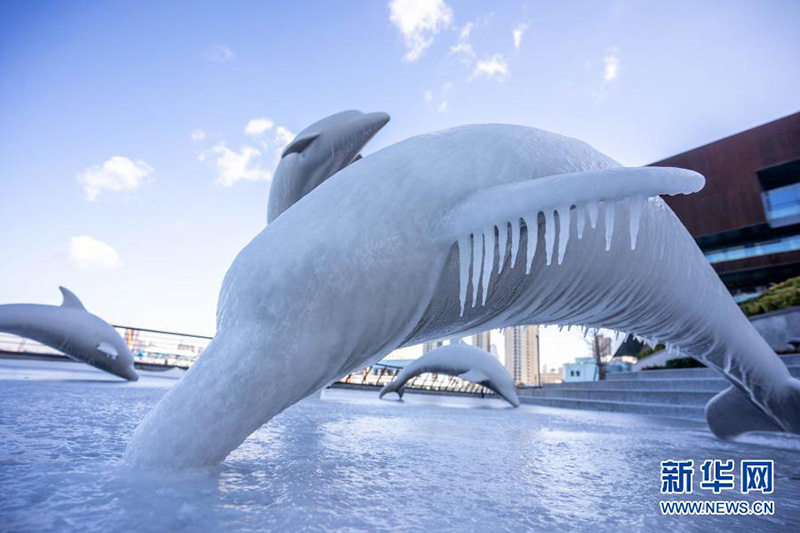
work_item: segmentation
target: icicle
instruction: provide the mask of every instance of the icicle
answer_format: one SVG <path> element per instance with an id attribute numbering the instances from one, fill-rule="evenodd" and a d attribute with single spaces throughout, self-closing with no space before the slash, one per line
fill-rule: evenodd
<path id="1" fill-rule="evenodd" d="M 485 305 L 487 300 L 489 283 L 493 268 L 495 241 L 494 225 L 493 225 L 483 231 L 484 249 L 483 274 L 482 279 L 482 305 Z"/>
<path id="2" fill-rule="evenodd" d="M 598 215 L 598 203 L 595 201 L 589 201 L 586 205 L 589 214 L 590 224 L 593 230 L 596 228 Z"/>
<path id="3" fill-rule="evenodd" d="M 526 275 L 530 273 L 537 246 L 538 246 L 538 213 L 524 217 L 527 228 Z"/>
<path id="4" fill-rule="evenodd" d="M 518 217 L 514 217 L 510 222 L 511 228 L 511 242 L 512 246 L 511 253 L 511 267 L 509 268 L 514 268 L 516 261 L 517 255 L 519 250 L 520 232 L 520 220 Z"/>
<path id="5" fill-rule="evenodd" d="M 606 247 L 606 251 L 610 251 L 612 239 L 614 227 L 615 209 L 615 202 L 612 200 L 608 200 L 604 202 L 605 204 L 605 225 Z"/>
<path id="6" fill-rule="evenodd" d="M 483 247 L 483 237 L 482 233 L 476 233 L 473 233 L 472 266 L 472 282 L 473 286 L 472 303 L 473 309 L 477 303 L 478 289 L 481 271 L 481 259 Z"/>
<path id="7" fill-rule="evenodd" d="M 576 220 L 578 240 L 582 239 L 584 229 L 585 225 L 585 212 L 584 208 L 582 204 L 576 206 Z"/>
<path id="8" fill-rule="evenodd" d="M 629 226 L 631 242 L 631 250 L 635 250 L 639 229 L 642 207 L 644 199 L 640 196 L 633 196 L 628 198 L 629 216 Z"/>
<path id="9" fill-rule="evenodd" d="M 459 288 L 460 310 L 460 316 L 463 316 L 464 312 L 467 292 L 467 287 L 469 280 L 470 256 L 470 241 L 469 237 L 465 237 L 458 240 L 459 254 L 459 276 L 460 280 Z"/>
<path id="10" fill-rule="evenodd" d="M 501 273 L 504 265 L 507 244 L 508 234 L 508 224 L 504 222 L 497 226 L 498 230 L 498 274 Z"/>
<path id="11" fill-rule="evenodd" d="M 558 265 L 562 264 L 569 239 L 570 233 L 571 214 L 569 205 L 558 207 L 557 211 L 559 216 L 559 237 L 558 260 Z"/>
<path id="12" fill-rule="evenodd" d="M 551 265 L 555 239 L 555 230 L 554 211 L 547 209 L 549 210 L 544 211 L 545 221 L 545 234 L 546 256 L 546 265 Z"/>

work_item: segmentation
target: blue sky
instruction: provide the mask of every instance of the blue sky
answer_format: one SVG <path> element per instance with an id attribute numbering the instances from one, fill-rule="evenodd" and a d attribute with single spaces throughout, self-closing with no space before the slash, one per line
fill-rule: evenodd
<path id="1" fill-rule="evenodd" d="M 418 133 L 468 123 L 495 122 L 530 125 L 581 138 L 628 166 L 644 164 L 797 111 L 800 106 L 800 3 L 793 1 L 552 2 L 400 1 L 347 2 L 0 2 L 0 183 L 2 187 L 0 302 L 58 302 L 57 285 L 71 287 L 90 309 L 113 323 L 213 334 L 216 299 L 222 277 L 237 251 L 263 228 L 270 175 L 282 143 L 311 122 L 339 110 L 387 111 L 393 119 L 367 149 L 371 151 Z M 542 349 L 563 358 L 583 349 L 580 341 L 552 335 Z"/>

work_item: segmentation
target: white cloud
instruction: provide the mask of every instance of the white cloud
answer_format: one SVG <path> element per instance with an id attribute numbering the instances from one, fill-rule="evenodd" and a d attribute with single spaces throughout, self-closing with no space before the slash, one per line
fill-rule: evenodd
<path id="1" fill-rule="evenodd" d="M 450 47 L 450 51 L 451 55 L 463 55 L 469 57 L 474 57 L 475 53 L 470 43 L 466 42 L 460 42 L 455 45 Z"/>
<path id="2" fill-rule="evenodd" d="M 278 152 L 278 157 L 280 154 L 287 145 L 294 139 L 296 135 L 287 128 L 283 126 L 278 126 L 275 130 L 275 134 L 274 143 L 276 148 Z"/>
<path id="3" fill-rule="evenodd" d="M 432 90 L 426 90 L 424 94 L 425 102 L 434 106 L 440 112 L 446 112 L 448 105 L 446 98 L 447 94 L 453 89 L 453 82 L 448 80 L 438 91 L 438 95 Z"/>
<path id="4" fill-rule="evenodd" d="M 199 129 L 192 131 L 190 135 L 192 140 L 195 141 L 201 141 L 205 139 L 206 137 L 206 133 L 202 130 Z"/>
<path id="5" fill-rule="evenodd" d="M 604 70 L 603 79 L 604 83 L 609 83 L 617 79 L 619 75 L 620 59 L 616 48 L 612 48 L 607 51 L 603 60 L 604 64 Z"/>
<path id="6" fill-rule="evenodd" d="M 226 187 L 231 186 L 241 181 L 258 181 L 271 179 L 272 173 L 260 166 L 261 152 L 252 146 L 243 146 L 238 152 L 230 149 L 224 143 L 220 143 L 198 157 L 203 161 L 209 161 L 217 170 L 217 176 L 216 183 Z"/>
<path id="7" fill-rule="evenodd" d="M 504 57 L 500 54 L 495 54 L 477 62 L 474 70 L 470 78 L 471 79 L 478 77 L 485 77 L 488 79 L 496 79 L 501 82 L 509 76 L 508 67 Z"/>
<path id="8" fill-rule="evenodd" d="M 403 57 L 405 61 L 412 62 L 418 60 L 432 44 L 434 40 L 434 36 L 452 24 L 453 14 L 452 9 L 442 0 L 391 0 L 388 5 L 390 12 L 390 20 L 399 30 L 403 36 L 407 51 Z"/>
<path id="9" fill-rule="evenodd" d="M 463 26 L 460 30 L 459 35 L 459 40 L 466 41 L 470 37 L 471 31 L 475 26 L 474 22 L 469 22 Z"/>
<path id="10" fill-rule="evenodd" d="M 69 258 L 76 267 L 82 270 L 109 269 L 119 267 L 121 263 L 120 257 L 115 249 L 109 245 L 103 242 L 88 236 L 71 237 L 69 248 Z"/>
<path id="11" fill-rule="evenodd" d="M 134 190 L 144 183 L 152 173 L 154 169 L 142 160 L 134 161 L 124 156 L 113 156 L 100 166 L 96 165 L 88 167 L 76 176 L 83 188 L 89 201 L 95 201 L 102 191 L 116 192 Z"/>
<path id="12" fill-rule="evenodd" d="M 204 53 L 204 58 L 210 62 L 221 63 L 231 61 L 235 56 L 232 50 L 228 46 L 218 44 L 208 47 Z"/>
<path id="13" fill-rule="evenodd" d="M 261 117 L 263 118 L 252 119 L 245 125 L 245 133 L 250 136 L 258 136 L 270 129 L 274 126 L 274 122 L 270 119 Z"/>
<path id="14" fill-rule="evenodd" d="M 521 46 L 523 34 L 528 30 L 528 24 L 522 23 L 515 27 L 515 28 L 512 32 L 515 50 L 518 52 Z"/>
<path id="15" fill-rule="evenodd" d="M 464 56 L 466 62 L 469 63 L 476 55 L 469 40 L 472 29 L 475 27 L 475 23 L 470 22 L 462 27 L 459 32 L 459 39 L 457 44 L 450 47 L 450 55 L 460 55 Z"/>

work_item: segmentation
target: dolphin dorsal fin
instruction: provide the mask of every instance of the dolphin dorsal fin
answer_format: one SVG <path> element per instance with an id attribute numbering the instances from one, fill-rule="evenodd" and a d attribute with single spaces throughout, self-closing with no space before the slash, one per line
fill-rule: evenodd
<path id="1" fill-rule="evenodd" d="M 299 135 L 291 142 L 287 145 L 282 154 L 281 157 L 282 158 L 292 153 L 297 153 L 301 152 L 314 140 L 321 134 L 318 132 L 310 132 L 306 133 L 303 133 Z"/>
<path id="2" fill-rule="evenodd" d="M 61 285 L 59 288 L 61 292 L 63 297 L 63 301 L 61 305 L 63 307 L 71 308 L 86 311 L 85 307 L 83 305 L 74 293 L 73 293 Z"/>

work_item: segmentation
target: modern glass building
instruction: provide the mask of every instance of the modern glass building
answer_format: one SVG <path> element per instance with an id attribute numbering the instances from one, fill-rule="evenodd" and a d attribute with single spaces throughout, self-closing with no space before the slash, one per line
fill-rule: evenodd
<path id="1" fill-rule="evenodd" d="M 765 290 L 769 285 L 800 274 L 800 113 L 791 115 L 654 163 L 655 166 L 674 166 L 698 171 L 706 177 L 706 187 L 694 195 L 669 197 L 665 199 L 689 230 L 726 285 L 738 300 L 745 299 Z"/>

